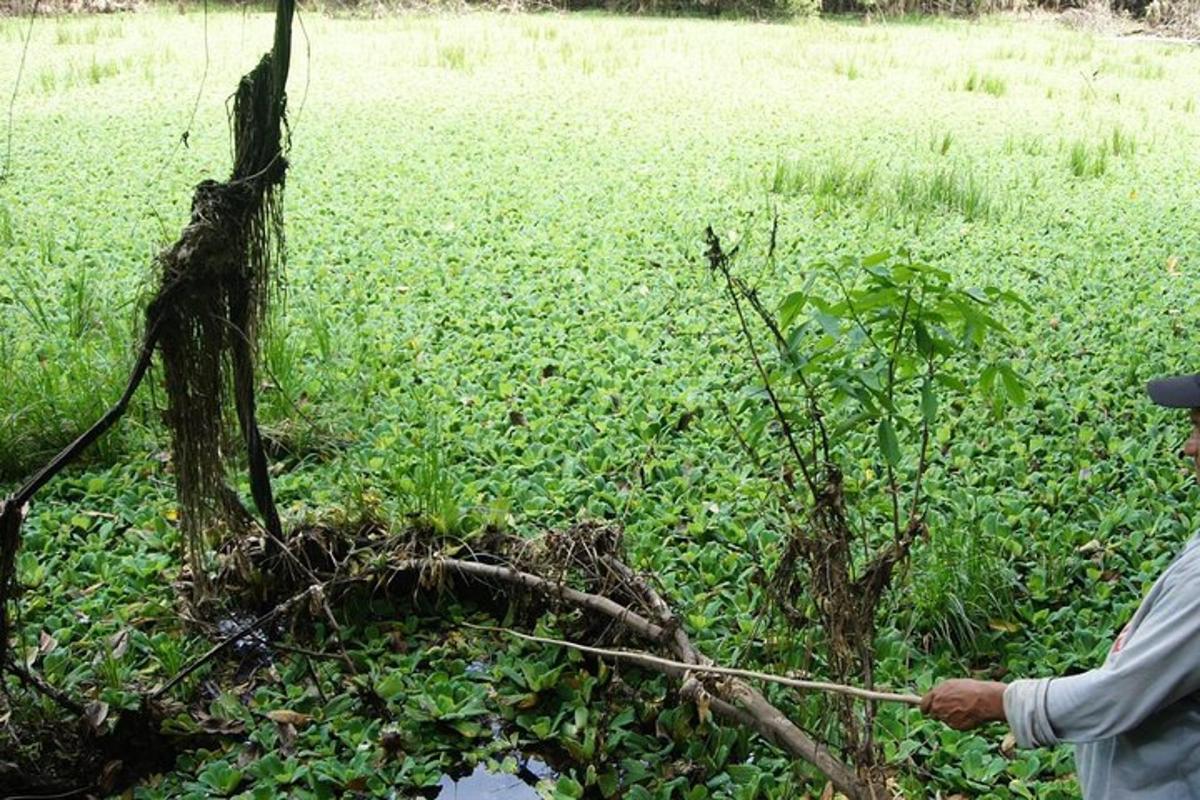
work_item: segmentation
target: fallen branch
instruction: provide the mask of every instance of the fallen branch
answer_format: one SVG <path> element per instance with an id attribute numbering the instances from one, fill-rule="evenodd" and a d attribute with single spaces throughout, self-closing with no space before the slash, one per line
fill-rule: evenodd
<path id="1" fill-rule="evenodd" d="M 52 700 L 62 708 L 78 717 L 86 716 L 85 707 L 61 690 L 51 685 L 35 674 L 10 661 L 2 665 L 24 684 L 31 687 Z"/>
<path id="2" fill-rule="evenodd" d="M 700 675 L 720 675 L 740 677 L 774 683 L 807 691 L 831 692 L 870 701 L 889 702 L 916 706 L 921 703 L 921 696 L 913 694 L 876 691 L 830 682 L 804 680 L 768 673 L 711 665 L 700 666 L 653 655 L 645 652 L 594 647 L 569 641 L 527 634 L 507 628 L 477 625 L 463 622 L 466 627 L 497 632 L 528 641 L 559 646 L 599 656 L 612 658 L 638 664 L 675 675 L 690 672 Z"/>
<path id="3" fill-rule="evenodd" d="M 621 562 L 610 557 L 601 562 L 624 579 L 626 585 L 641 594 L 646 605 L 659 617 L 661 625 L 608 598 L 571 589 L 561 584 L 511 567 L 451 559 L 408 559 L 395 565 L 395 569 L 425 571 L 441 567 L 453 569 L 461 573 L 493 578 L 527 587 L 540 589 L 567 602 L 605 614 L 647 639 L 675 649 L 684 665 L 695 664 L 705 668 L 712 666 L 712 661 L 695 648 L 670 611 L 668 604 Z M 836 789 L 851 800 L 860 800 L 881 796 L 869 782 L 862 781 L 851 768 L 793 723 L 753 687 L 736 678 L 717 688 L 715 696 L 694 679 L 684 681 L 683 696 L 692 700 L 707 696 L 710 709 L 725 718 L 749 728 L 790 754 L 811 764 L 827 777 Z"/>
<path id="4" fill-rule="evenodd" d="M 836 789 L 852 800 L 877 797 L 880 793 L 868 782 L 861 781 L 852 769 L 796 725 L 751 686 L 735 678 L 727 683 L 723 695 L 719 697 L 712 696 L 698 679 L 690 678 L 681 689 L 681 696 L 698 703 L 706 698 L 711 710 L 723 717 L 757 732 L 764 738 L 789 753 L 810 763 L 828 777 Z M 714 662 L 696 648 L 664 599 L 641 577 L 621 561 L 610 557 L 602 562 L 632 586 L 665 625 L 673 629 L 674 650 L 682 661 L 709 667 Z"/>
<path id="5" fill-rule="evenodd" d="M 527 588 L 540 590 L 553 597 L 606 615 L 643 636 L 657 642 L 664 642 L 668 631 L 639 614 L 607 597 L 583 592 L 531 573 L 520 571 L 510 566 L 490 564 L 450 558 L 428 558 L 424 559 L 407 559 L 391 566 L 398 571 L 416 570 L 423 573 L 431 570 L 448 569 L 463 574 L 500 580 Z"/>

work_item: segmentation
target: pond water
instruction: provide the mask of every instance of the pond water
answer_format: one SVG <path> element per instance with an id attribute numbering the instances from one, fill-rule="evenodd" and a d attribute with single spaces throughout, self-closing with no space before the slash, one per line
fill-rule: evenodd
<path id="1" fill-rule="evenodd" d="M 477 765 L 472 773 L 456 779 L 448 775 L 444 776 L 438 785 L 440 790 L 436 800 L 539 800 L 540 796 L 533 787 L 540 779 L 554 777 L 554 771 L 544 762 L 534 757 L 530 757 L 522 762 L 516 774 L 508 774 L 489 771 L 484 764 Z"/>

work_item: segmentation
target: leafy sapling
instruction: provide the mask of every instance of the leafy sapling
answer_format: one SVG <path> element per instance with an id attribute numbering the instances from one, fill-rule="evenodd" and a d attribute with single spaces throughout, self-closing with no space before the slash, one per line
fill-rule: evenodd
<path id="1" fill-rule="evenodd" d="M 873 685 L 876 628 L 882 602 L 915 543 L 930 535 L 926 524 L 927 474 L 935 457 L 931 439 L 947 396 L 961 396 L 972 382 L 986 392 L 997 410 L 1024 397 L 1023 381 L 1006 361 L 987 361 L 985 344 L 1005 331 L 996 310 L 1006 303 L 1024 304 L 1015 294 L 992 287 L 976 290 L 955 287 L 951 274 L 902 254 L 884 253 L 810 264 L 802 288 L 788 293 L 778 305 L 771 304 L 735 270 L 737 248 L 727 254 L 711 227 L 706 234 L 706 259 L 729 299 L 756 383 L 740 410 L 745 426 L 734 432 L 746 453 L 779 490 L 783 544 L 768 578 L 775 607 L 822 657 L 834 680 Z M 835 700 L 840 730 L 835 737 L 869 783 L 881 782 L 881 754 L 872 736 L 875 708 L 856 709 L 850 701 Z"/>

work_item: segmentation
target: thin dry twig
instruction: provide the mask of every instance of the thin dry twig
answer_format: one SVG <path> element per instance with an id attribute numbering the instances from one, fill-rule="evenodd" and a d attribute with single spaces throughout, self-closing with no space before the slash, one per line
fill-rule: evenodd
<path id="1" fill-rule="evenodd" d="M 875 691 L 831 682 L 804 680 L 789 677 L 743 669 L 706 665 L 691 664 L 638 651 L 598 648 L 569 641 L 526 634 L 507 628 L 477 625 L 463 622 L 464 626 L 477 629 L 503 633 L 523 640 L 559 646 L 595 655 L 623 660 L 676 674 L 690 672 L 702 675 L 708 674 L 739 677 L 779 684 L 807 691 L 819 691 L 841 694 L 868 701 L 889 702 L 918 706 L 922 698 L 917 694 Z"/>
<path id="2" fill-rule="evenodd" d="M 37 675 L 10 661 L 3 666 L 14 675 L 23 683 L 31 687 L 52 700 L 61 707 L 76 716 L 83 717 L 85 713 L 84 706 L 74 700 L 61 690 L 49 684 Z"/>
<path id="3" fill-rule="evenodd" d="M 157 699 L 228 647 L 251 634 L 302 600 L 324 592 L 333 581 L 327 581 L 320 584 L 312 584 L 240 628 L 214 645 L 210 649 L 187 665 L 170 680 L 149 695 L 150 700 Z"/>

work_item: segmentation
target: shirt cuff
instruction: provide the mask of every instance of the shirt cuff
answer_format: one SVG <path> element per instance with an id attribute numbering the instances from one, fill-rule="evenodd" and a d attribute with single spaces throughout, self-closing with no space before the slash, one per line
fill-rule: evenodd
<path id="1" fill-rule="evenodd" d="M 1003 705 L 1006 719 L 1019 747 L 1028 748 L 1056 745 L 1059 741 L 1047 714 L 1047 698 L 1052 678 L 1041 679 L 1019 680 L 1014 681 L 1007 686 L 1003 695 Z"/>

